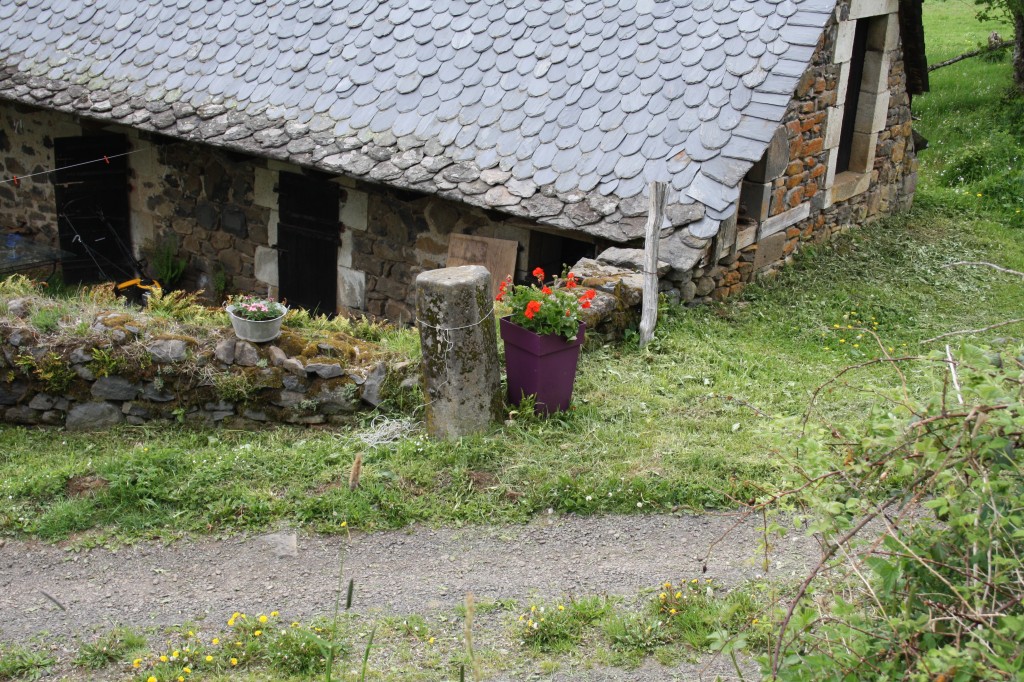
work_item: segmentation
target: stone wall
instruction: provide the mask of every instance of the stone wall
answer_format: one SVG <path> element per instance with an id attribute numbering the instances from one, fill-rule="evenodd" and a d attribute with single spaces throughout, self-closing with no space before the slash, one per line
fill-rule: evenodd
<path id="1" fill-rule="evenodd" d="M 272 423 L 308 425 L 351 423 L 357 414 L 416 386 L 416 366 L 377 355 L 370 345 L 339 334 L 313 342 L 287 330 L 276 342 L 251 345 L 228 332 L 209 340 L 170 334 L 150 333 L 129 314 L 117 311 L 95 317 L 85 340 L 61 343 L 40 334 L 28 324 L 0 324 L 0 422 L 30 425 L 64 426 L 70 430 L 91 430 L 125 423 L 135 425 L 157 422 L 238 428 L 253 428 Z M 17 299 L 7 305 L 13 314 L 26 306 Z"/>
<path id="2" fill-rule="evenodd" d="M 530 226 L 526 222 L 436 197 L 383 191 L 368 194 L 367 228 L 354 234 L 352 267 L 366 274 L 366 311 L 396 322 L 412 320 L 415 307 L 415 290 L 413 283 L 418 273 L 446 265 L 449 234 L 460 233 L 517 241 L 520 246 L 516 275 L 524 278 L 530 265 L 527 261 L 530 238 Z"/>
<path id="3" fill-rule="evenodd" d="M 54 167 L 54 137 L 81 135 L 81 128 L 67 116 L 60 116 L 12 104 L 3 104 L 0 108 L 0 172 L 5 179 L 15 175 L 23 178 L 27 175 L 44 172 Z M 0 217 L 2 226 L 33 237 L 51 247 L 58 246 L 57 223 L 52 175 L 22 180 L 16 185 L 12 183 L 0 183 Z"/>
<path id="4" fill-rule="evenodd" d="M 736 226 L 726 224 L 709 254 L 708 264 L 698 269 L 705 282 L 702 292 L 709 299 L 721 299 L 738 293 L 759 274 L 772 271 L 789 260 L 803 243 L 826 241 L 845 230 L 909 208 L 916 187 L 917 161 L 913 153 L 911 111 L 901 50 L 895 33 L 888 32 L 884 63 L 888 66 L 887 77 L 881 78 L 881 87 L 887 87 L 888 103 L 867 172 L 843 174 L 851 177 L 837 177 L 830 154 L 837 144 L 839 120 L 832 116 L 841 105 L 847 85 L 844 81 L 847 65 L 835 61 L 840 42 L 852 38 L 844 35 L 839 22 L 833 20 L 825 31 L 810 68 L 802 78 L 785 117 L 781 143 L 788 151 L 781 176 L 770 180 L 767 221 L 757 222 L 741 218 Z M 851 15 L 850 3 L 842 3 L 837 13 L 845 19 Z M 880 15 L 880 21 L 890 20 L 894 30 L 895 14 Z"/>

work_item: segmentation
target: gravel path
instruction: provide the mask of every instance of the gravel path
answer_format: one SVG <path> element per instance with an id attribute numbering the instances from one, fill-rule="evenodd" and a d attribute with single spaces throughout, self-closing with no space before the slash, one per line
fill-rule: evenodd
<path id="1" fill-rule="evenodd" d="M 701 556 L 738 521 L 733 514 L 543 518 L 525 526 L 478 526 L 461 529 L 418 527 L 404 530 L 345 536 L 307 536 L 285 531 L 262 536 L 183 541 L 168 545 L 144 543 L 115 550 L 98 549 L 78 551 L 31 541 L 7 540 L 0 550 L 0 640 L 23 642 L 40 633 L 76 637 L 117 624 L 143 627 L 172 625 L 190 621 L 224 622 L 233 611 L 253 613 L 280 610 L 284 618 L 302 620 L 331 613 L 342 555 L 345 578 L 356 578 L 355 609 L 393 614 L 452 612 L 470 591 L 480 600 L 545 598 L 597 594 L 620 595 L 632 599 L 663 581 L 701 576 Z M 705 576 L 733 586 L 764 572 L 756 556 L 760 540 L 758 521 L 747 519 L 712 550 Z M 771 574 L 786 579 L 804 570 L 817 551 L 807 539 L 795 537 L 773 552 Z M 627 672 L 614 669 L 559 676 L 550 679 L 651 680 L 697 679 L 691 668 L 668 669 L 655 664 L 653 669 Z"/>

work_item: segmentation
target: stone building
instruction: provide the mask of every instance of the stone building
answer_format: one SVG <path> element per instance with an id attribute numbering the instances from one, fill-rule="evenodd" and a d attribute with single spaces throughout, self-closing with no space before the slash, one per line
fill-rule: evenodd
<path id="1" fill-rule="evenodd" d="M 778 266 L 801 244 L 909 206 L 916 177 L 908 93 L 926 88 L 919 6 L 910 0 L 902 13 L 898 0 L 450 0 L 386 0 L 377 4 L 346 0 L 147 0 L 85 3 L 68 0 L 0 0 L 0 226 L 76 252 L 77 239 L 114 230 L 138 254 L 151 254 L 174 234 L 193 286 L 274 292 L 306 307 L 410 319 L 415 274 L 445 264 L 450 234 L 462 233 L 517 241 L 519 277 L 538 264 L 552 271 L 610 248 L 641 248 L 648 184 L 655 179 L 669 184 L 666 218 L 660 237 L 661 259 L 671 266 L 662 288 L 686 301 L 735 293 L 758 272 Z M 87 259 L 65 267 L 72 277 L 97 277 Z"/>

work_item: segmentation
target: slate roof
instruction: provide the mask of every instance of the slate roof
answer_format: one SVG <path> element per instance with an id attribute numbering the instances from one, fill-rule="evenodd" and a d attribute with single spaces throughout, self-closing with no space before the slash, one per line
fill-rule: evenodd
<path id="1" fill-rule="evenodd" d="M 647 183 L 655 179 L 670 182 L 669 219 L 676 225 L 699 219 L 689 230 L 700 237 L 712 236 L 735 202 L 741 178 L 764 151 L 819 40 L 836 0 L 353 0 L 0 0 L 0 97 L 324 169 L 375 182 L 432 193 L 618 241 L 641 237 Z"/>

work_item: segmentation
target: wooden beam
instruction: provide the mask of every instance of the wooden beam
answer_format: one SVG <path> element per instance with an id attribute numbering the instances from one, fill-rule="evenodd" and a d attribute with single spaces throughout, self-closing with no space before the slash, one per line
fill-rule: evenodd
<path id="1" fill-rule="evenodd" d="M 639 329 L 640 336 L 639 344 L 642 348 L 652 339 L 657 320 L 659 291 L 658 280 L 658 258 L 659 236 L 663 220 L 666 191 L 666 184 L 662 182 L 652 182 L 649 188 L 649 207 L 645 232 L 645 244 L 641 319 Z"/>

